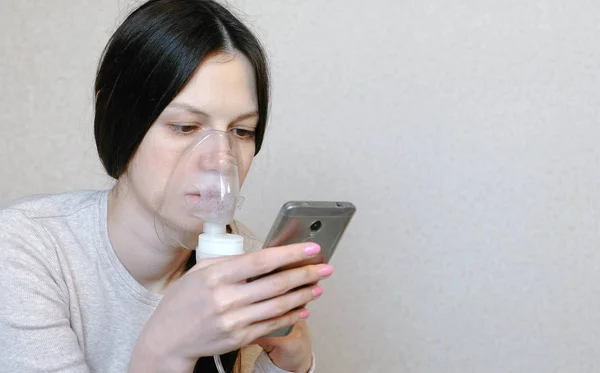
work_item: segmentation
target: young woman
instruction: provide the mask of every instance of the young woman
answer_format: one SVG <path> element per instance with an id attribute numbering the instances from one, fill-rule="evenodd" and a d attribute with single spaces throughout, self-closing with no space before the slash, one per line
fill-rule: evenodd
<path id="1" fill-rule="evenodd" d="M 307 372 L 315 369 L 306 319 L 309 314 L 304 306 L 320 296 L 323 290 L 317 283 L 333 273 L 330 265 L 293 265 L 317 256 L 320 248 L 313 244 L 294 245 L 249 252 L 256 240 L 241 224 L 234 222 L 228 229 L 247 237 L 248 253 L 231 258 L 195 261 L 192 251 L 161 239 L 156 228 L 157 219 L 174 225 L 159 207 L 173 171 L 180 160 L 183 144 L 200 132 L 212 130 L 230 134 L 239 152 L 239 178 L 242 183 L 249 170 L 252 158 L 260 149 L 266 125 L 269 91 L 266 57 L 254 34 L 226 9 L 210 0 L 149 0 L 132 13 L 110 39 L 99 66 L 95 87 L 95 135 L 99 155 L 108 174 L 117 180 L 113 188 L 106 191 L 83 191 L 44 196 L 36 196 L 17 201 L 0 211 L 0 372 L 217 372 L 212 356 L 220 353 L 226 371 L 283 372 Z M 289 337 L 263 338 L 276 329 L 296 325 Z M 201 228 L 185 237 L 197 237 Z M 270 274 L 279 267 L 292 268 Z"/>

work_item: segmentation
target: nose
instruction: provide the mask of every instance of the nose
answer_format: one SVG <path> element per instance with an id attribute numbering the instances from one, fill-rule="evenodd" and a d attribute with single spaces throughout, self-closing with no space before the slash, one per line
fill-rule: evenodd
<path id="1" fill-rule="evenodd" d="M 218 173 L 223 174 L 228 173 L 235 169 L 236 165 L 234 159 L 230 155 L 220 152 L 216 152 L 207 155 L 201 159 L 199 165 L 201 170 L 205 172 Z"/>
<path id="2" fill-rule="evenodd" d="M 230 151 L 232 148 L 230 143 L 229 134 L 225 132 L 213 130 L 205 133 L 199 144 L 199 148 L 204 149 L 205 152 L 217 152 Z"/>
<path id="3" fill-rule="evenodd" d="M 224 172 L 229 171 L 237 165 L 235 146 L 227 132 L 213 131 L 205 137 L 197 147 L 198 158 L 199 164 L 202 170 L 207 171 Z"/>

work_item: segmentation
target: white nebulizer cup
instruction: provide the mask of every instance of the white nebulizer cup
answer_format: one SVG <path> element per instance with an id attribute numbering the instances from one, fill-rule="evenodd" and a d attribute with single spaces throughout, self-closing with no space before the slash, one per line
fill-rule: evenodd
<path id="1" fill-rule="evenodd" d="M 196 260 L 226 256 L 239 255 L 244 253 L 243 246 L 243 237 L 239 235 L 228 233 L 226 231 L 226 226 L 217 223 L 205 222 L 204 225 L 203 233 L 198 236 L 198 243 L 196 249 Z"/>
<path id="2" fill-rule="evenodd" d="M 170 245 L 194 249 L 192 244 L 197 238 L 196 253 L 196 260 L 243 254 L 243 236 L 227 233 L 227 226 L 232 223 L 236 208 L 244 201 L 240 196 L 239 165 L 245 161 L 240 156 L 236 141 L 242 141 L 228 132 L 209 130 L 187 135 L 180 135 L 180 157 L 165 188 L 155 221 L 156 232 L 162 241 Z M 225 373 L 219 355 L 214 355 L 214 361 L 219 373 Z"/>

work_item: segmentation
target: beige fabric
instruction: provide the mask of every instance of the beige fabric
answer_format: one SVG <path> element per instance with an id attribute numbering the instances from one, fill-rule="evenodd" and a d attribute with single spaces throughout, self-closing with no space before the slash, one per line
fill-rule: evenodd
<path id="1" fill-rule="evenodd" d="M 252 373 L 254 368 L 255 363 L 258 357 L 261 353 L 263 351 L 261 347 L 257 345 L 253 345 L 243 348 L 241 354 L 241 373 Z"/>

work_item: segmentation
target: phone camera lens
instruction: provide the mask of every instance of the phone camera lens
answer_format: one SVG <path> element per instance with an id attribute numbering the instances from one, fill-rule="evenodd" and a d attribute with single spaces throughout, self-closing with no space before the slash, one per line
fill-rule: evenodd
<path id="1" fill-rule="evenodd" d="M 310 225 L 310 229 L 312 232 L 316 232 L 320 230 L 322 226 L 322 225 L 321 221 L 317 220 Z"/>

